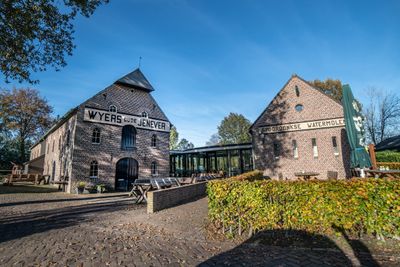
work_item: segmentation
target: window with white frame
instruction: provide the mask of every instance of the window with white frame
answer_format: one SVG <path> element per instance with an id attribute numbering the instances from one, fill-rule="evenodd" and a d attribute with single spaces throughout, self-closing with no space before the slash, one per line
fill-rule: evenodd
<path id="1" fill-rule="evenodd" d="M 339 154 L 339 150 L 337 142 L 337 140 L 336 136 L 333 136 L 332 139 L 332 144 L 335 157 L 336 156 L 340 155 Z"/>
<path id="2" fill-rule="evenodd" d="M 93 160 L 90 164 L 90 172 L 89 174 L 90 178 L 98 178 L 98 162 L 95 160 Z"/>
<path id="3" fill-rule="evenodd" d="M 314 158 L 318 158 L 318 148 L 316 138 L 312 138 L 312 142 L 313 156 Z"/>
<path id="4" fill-rule="evenodd" d="M 293 156 L 294 158 L 298 158 L 298 149 L 297 142 L 296 140 L 292 140 L 293 152 Z"/>
<path id="5" fill-rule="evenodd" d="M 94 130 L 93 128 L 92 137 L 92 143 L 95 144 L 99 144 L 100 142 L 100 129 L 96 128 Z"/>

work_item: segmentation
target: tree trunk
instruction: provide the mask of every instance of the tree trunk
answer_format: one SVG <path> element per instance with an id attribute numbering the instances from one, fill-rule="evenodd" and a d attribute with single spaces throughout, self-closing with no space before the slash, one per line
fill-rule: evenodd
<path id="1" fill-rule="evenodd" d="M 20 136 L 19 145 L 19 150 L 20 156 L 19 154 L 20 162 L 21 164 L 25 162 L 26 161 L 25 148 L 25 140 L 24 138 Z"/>

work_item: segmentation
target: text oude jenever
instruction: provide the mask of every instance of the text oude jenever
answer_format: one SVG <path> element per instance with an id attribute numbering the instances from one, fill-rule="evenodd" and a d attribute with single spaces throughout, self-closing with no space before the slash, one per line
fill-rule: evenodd
<path id="1" fill-rule="evenodd" d="M 169 132 L 170 128 L 169 122 L 153 119 L 146 117 L 137 116 L 133 115 L 128 115 L 111 112 L 89 108 L 85 108 L 84 116 L 84 120 L 93 122 L 109 124 L 117 125 L 121 126 L 128 125 L 132 125 L 136 127 L 151 130 L 162 131 Z"/>

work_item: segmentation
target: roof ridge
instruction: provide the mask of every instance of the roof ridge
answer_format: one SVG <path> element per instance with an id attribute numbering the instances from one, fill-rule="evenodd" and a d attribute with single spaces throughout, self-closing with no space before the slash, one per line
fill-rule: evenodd
<path id="1" fill-rule="evenodd" d="M 115 82 L 116 84 L 120 84 L 125 85 L 129 87 L 135 87 L 133 88 L 143 89 L 150 92 L 155 90 L 154 89 L 153 87 L 141 71 L 139 67 L 133 71 L 125 75 L 116 81 Z"/>

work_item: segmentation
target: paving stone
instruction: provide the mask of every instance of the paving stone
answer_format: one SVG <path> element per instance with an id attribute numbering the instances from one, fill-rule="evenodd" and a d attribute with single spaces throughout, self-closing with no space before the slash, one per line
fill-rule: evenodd
<path id="1" fill-rule="evenodd" d="M 354 259 L 337 250 L 321 249 L 322 250 L 284 248 L 245 243 L 240 244 L 227 240 L 217 241 L 207 239 L 204 225 L 208 202 L 204 199 L 148 216 L 144 205 L 136 206 L 124 195 L 109 195 L 95 199 L 92 195 L 81 197 L 59 193 L 48 193 L 46 194 L 20 194 L 0 197 L 0 266 L 111 266 L 267 266 L 351 266 Z M 399 260 L 395 257 L 387 266 L 399 266 Z M 373 263 L 366 260 L 367 264 Z"/>

